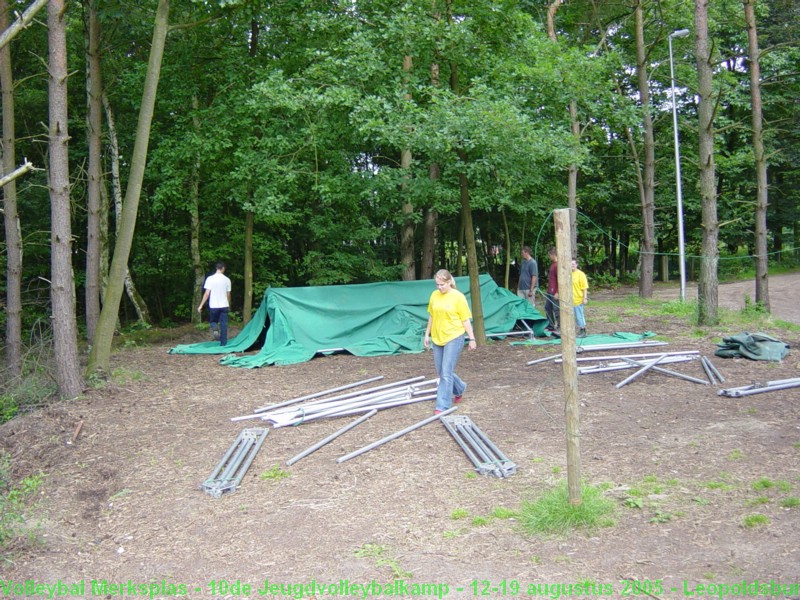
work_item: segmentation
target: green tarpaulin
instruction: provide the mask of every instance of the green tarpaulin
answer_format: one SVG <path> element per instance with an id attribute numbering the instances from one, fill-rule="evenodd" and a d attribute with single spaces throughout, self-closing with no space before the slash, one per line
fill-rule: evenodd
<path id="1" fill-rule="evenodd" d="M 745 357 L 753 360 L 774 361 L 781 361 L 789 352 L 789 345 L 773 337 L 763 333 L 752 333 L 744 332 L 737 335 L 723 338 L 722 343 L 717 344 L 718 348 L 715 352 L 716 356 L 727 358 Z"/>
<path id="2" fill-rule="evenodd" d="M 219 362 L 231 366 L 251 368 L 275 364 L 292 364 L 309 360 L 317 353 L 328 353 L 343 350 L 358 356 L 370 356 L 423 352 L 422 339 L 427 321 L 427 303 L 435 286 L 432 280 L 332 286 L 268 289 L 257 312 L 245 328 L 224 347 L 215 342 L 175 346 L 169 353 L 182 354 L 225 354 Z M 542 335 L 548 321 L 525 300 L 496 284 L 489 275 L 481 275 L 479 280 L 486 334 L 511 333 L 519 320 L 526 320 L 538 336 Z M 458 288 L 472 305 L 468 277 L 456 278 Z M 255 348 L 262 341 L 261 351 L 254 355 L 242 356 L 234 355 Z"/>

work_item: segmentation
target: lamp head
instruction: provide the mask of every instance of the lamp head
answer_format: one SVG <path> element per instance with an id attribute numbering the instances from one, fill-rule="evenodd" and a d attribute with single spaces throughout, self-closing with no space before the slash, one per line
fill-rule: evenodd
<path id="1" fill-rule="evenodd" d="M 671 38 L 681 38 L 685 37 L 690 34 L 690 30 L 688 29 L 683 29 L 672 32 L 668 37 Z"/>

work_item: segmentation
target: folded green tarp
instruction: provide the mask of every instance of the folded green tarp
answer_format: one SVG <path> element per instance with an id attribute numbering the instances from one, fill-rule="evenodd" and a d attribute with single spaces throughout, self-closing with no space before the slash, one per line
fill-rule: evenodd
<path id="1" fill-rule="evenodd" d="M 271 288 L 267 290 L 257 313 L 246 327 L 223 348 L 216 341 L 177 346 L 169 353 L 184 354 L 227 354 L 219 362 L 231 366 L 251 368 L 274 364 L 292 364 L 310 360 L 316 353 L 329 353 L 342 350 L 358 356 L 372 356 L 423 352 L 422 340 L 428 317 L 427 306 L 430 295 L 436 288 L 432 280 L 295 288 Z M 486 334 L 510 333 L 519 320 L 525 320 L 537 335 L 542 335 L 548 321 L 525 300 L 496 284 L 488 274 L 479 277 Z M 457 285 L 472 306 L 468 277 L 458 277 Z M 238 357 L 231 353 L 245 352 L 255 347 L 263 337 L 263 346 L 258 354 Z"/>
<path id="2" fill-rule="evenodd" d="M 727 358 L 736 357 L 745 357 L 753 360 L 780 361 L 789 353 L 789 345 L 775 338 L 763 333 L 752 333 L 744 332 L 737 335 L 723 338 L 722 342 L 717 344 L 718 348 L 715 352 L 716 356 Z"/>

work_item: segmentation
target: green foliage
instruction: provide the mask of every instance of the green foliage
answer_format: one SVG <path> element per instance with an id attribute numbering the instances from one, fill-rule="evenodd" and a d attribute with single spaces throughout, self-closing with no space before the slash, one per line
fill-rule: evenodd
<path id="1" fill-rule="evenodd" d="M 743 526 L 746 528 L 753 528 L 765 526 L 770 524 L 770 519 L 766 515 L 760 514 L 752 514 L 746 516 L 743 521 Z"/>
<path id="2" fill-rule="evenodd" d="M 10 455 L 4 451 L 0 451 L 0 549 L 5 550 L 13 540 L 20 536 L 25 530 L 24 526 L 30 499 L 37 493 L 42 482 L 42 475 L 31 475 L 14 484 L 11 479 L 11 466 Z"/>
<path id="3" fill-rule="evenodd" d="M 373 560 L 376 568 L 387 567 L 391 570 L 393 579 L 405 579 L 411 577 L 413 574 L 401 567 L 397 558 L 393 556 L 385 546 L 367 543 L 355 550 L 354 555 L 359 558 L 368 558 Z"/>
<path id="4" fill-rule="evenodd" d="M 264 471 L 260 474 L 260 479 L 264 481 L 279 481 L 282 479 L 290 477 L 291 473 L 281 468 L 280 465 L 276 464 L 271 467 L 271 468 Z"/>
<path id="5" fill-rule="evenodd" d="M 575 529 L 591 529 L 602 526 L 611 526 L 615 508 L 613 501 L 605 497 L 597 487 L 586 485 L 582 486 L 582 502 L 578 505 L 570 504 L 566 481 L 543 493 L 536 500 L 524 502 L 520 510 L 520 523 L 529 534 L 538 533 L 564 535 Z"/>

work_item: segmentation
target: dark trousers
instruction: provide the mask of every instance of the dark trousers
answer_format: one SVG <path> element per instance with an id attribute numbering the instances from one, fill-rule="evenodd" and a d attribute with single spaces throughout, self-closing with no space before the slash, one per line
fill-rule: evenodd
<path id="1" fill-rule="evenodd" d="M 219 324 L 220 342 L 221 347 L 227 345 L 227 328 L 229 307 L 223 308 L 210 308 L 210 325 L 213 330 L 214 328 L 214 324 Z"/>
<path id="2" fill-rule="evenodd" d="M 545 313 L 551 328 L 557 329 L 559 328 L 560 312 L 558 299 L 549 294 L 545 294 Z"/>

